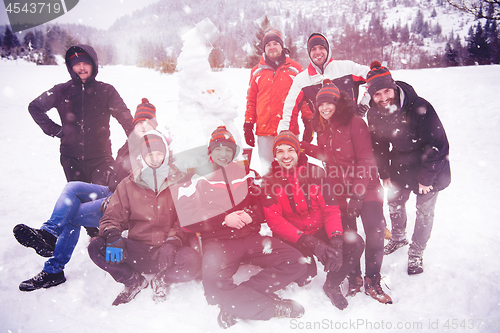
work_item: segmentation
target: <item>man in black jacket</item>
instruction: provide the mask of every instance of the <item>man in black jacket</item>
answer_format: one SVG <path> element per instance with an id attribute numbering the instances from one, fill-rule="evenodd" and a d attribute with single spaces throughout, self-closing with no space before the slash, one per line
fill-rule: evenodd
<path id="1" fill-rule="evenodd" d="M 388 188 L 388 201 L 392 226 L 392 237 L 383 252 L 387 255 L 408 244 L 406 237 L 407 218 L 405 205 L 412 191 L 417 195 L 416 202 L 417 211 L 414 231 L 409 251 L 408 274 L 418 274 L 423 272 L 423 253 L 430 237 L 433 224 L 435 205 L 439 191 L 447 187 L 451 181 L 449 158 L 449 145 L 444 128 L 436 112 L 430 103 L 418 96 L 411 86 L 401 81 L 393 81 L 390 71 L 377 61 L 373 61 L 367 77 L 368 91 L 371 97 L 370 106 L 367 117 L 372 137 L 372 143 L 379 170 L 380 177 Z"/>
<path id="2" fill-rule="evenodd" d="M 115 117 L 128 135 L 133 131 L 132 117 L 131 113 L 114 87 L 108 84 L 95 80 L 98 70 L 98 63 L 97 54 L 91 46 L 85 45 L 76 45 L 69 48 L 65 57 L 66 65 L 71 77 L 70 81 L 55 86 L 42 94 L 30 103 L 28 110 L 35 121 L 48 136 L 61 138 L 61 161 L 67 181 L 80 181 L 103 185 L 107 185 L 107 175 L 113 161 L 111 148 L 109 122 L 111 116 Z M 53 108 L 57 109 L 61 120 L 62 126 L 49 119 L 47 112 Z"/>

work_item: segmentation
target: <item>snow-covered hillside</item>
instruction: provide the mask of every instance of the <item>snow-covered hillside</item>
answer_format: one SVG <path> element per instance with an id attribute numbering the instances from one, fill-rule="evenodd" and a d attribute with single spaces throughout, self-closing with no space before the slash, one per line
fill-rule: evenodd
<path id="1" fill-rule="evenodd" d="M 300 289 L 296 284 L 289 285 L 281 295 L 298 300 L 305 308 L 306 314 L 300 320 L 274 319 L 267 322 L 241 322 L 227 331 L 232 332 L 302 332 L 343 330 L 350 332 L 498 332 L 500 328 L 500 272 L 499 268 L 500 234 L 498 197 L 500 154 L 500 111 L 498 101 L 500 66 L 484 66 L 440 69 L 393 71 L 393 78 L 411 83 L 417 92 L 432 103 L 440 116 L 448 135 L 451 148 L 452 185 L 439 195 L 433 233 L 424 257 L 425 273 L 415 276 L 407 276 L 406 248 L 384 258 L 382 272 L 394 305 L 382 305 L 362 293 L 350 299 L 348 308 L 341 311 L 332 306 L 322 290 L 325 274 L 321 271 L 310 285 Z M 111 303 L 123 287 L 90 261 L 86 250 L 89 240 L 84 233 L 65 271 L 67 282 L 59 286 L 27 293 L 18 290 L 20 282 L 33 276 L 41 270 L 44 260 L 33 251 L 18 244 L 12 234 L 12 228 L 20 222 L 37 227 L 50 216 L 54 203 L 66 181 L 59 163 L 59 140 L 44 135 L 26 111 L 30 101 L 53 85 L 70 79 L 65 66 L 36 66 L 20 62 L 1 62 L 0 66 L 0 147 L 2 179 L 0 186 L 0 332 L 221 332 L 216 322 L 218 308 L 206 304 L 201 284 L 196 282 L 174 285 L 169 301 L 157 305 L 151 300 L 152 289 L 145 289 L 129 304 L 112 307 Z M 147 97 L 156 107 L 161 128 L 189 128 L 190 119 L 178 120 L 178 75 L 167 76 L 151 70 L 122 66 L 108 66 L 100 69 L 97 79 L 113 84 L 133 113 L 143 97 Z M 242 129 L 246 90 L 250 72 L 244 69 L 231 69 L 213 74 L 217 82 L 206 82 L 206 89 L 223 84 L 230 88 L 233 102 L 238 106 L 237 128 Z M 115 120 L 112 125 L 113 148 L 115 152 L 125 140 L 125 135 Z M 412 199 L 409 204 L 409 232 L 413 229 L 414 211 Z M 238 280 L 246 279 L 252 268 L 247 266 L 238 273 Z"/>

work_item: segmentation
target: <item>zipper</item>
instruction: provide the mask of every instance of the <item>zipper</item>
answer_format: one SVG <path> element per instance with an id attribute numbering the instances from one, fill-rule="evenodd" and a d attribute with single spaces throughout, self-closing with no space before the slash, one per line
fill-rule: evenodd
<path id="1" fill-rule="evenodd" d="M 82 147 L 81 151 L 82 155 L 82 161 L 86 160 L 85 159 L 84 150 L 84 145 L 85 141 L 84 139 L 85 135 L 84 126 L 84 102 L 85 90 L 85 86 L 83 82 L 82 85 L 82 95 L 81 110 L 82 114 L 81 118 L 81 122 L 80 126 L 82 135 L 81 139 Z"/>

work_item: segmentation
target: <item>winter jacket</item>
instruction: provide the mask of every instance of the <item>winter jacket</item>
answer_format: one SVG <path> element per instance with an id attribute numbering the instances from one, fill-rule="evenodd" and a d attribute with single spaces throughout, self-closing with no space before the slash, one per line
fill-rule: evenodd
<path id="1" fill-rule="evenodd" d="M 181 243 L 186 242 L 186 237 L 180 226 L 169 186 L 170 186 L 186 176 L 171 164 L 169 175 L 159 189 L 157 193 L 151 189 L 138 177 L 132 173 L 119 183 L 101 220 L 100 219 L 99 232 L 100 236 L 104 235 L 106 230 L 110 228 L 116 228 L 121 232 L 128 229 L 128 238 L 148 244 L 152 246 L 160 246 L 165 243 L 169 237 L 173 237 L 181 241 Z"/>
<path id="2" fill-rule="evenodd" d="M 247 96 L 247 106 L 245 114 L 245 122 L 256 123 L 256 135 L 263 136 L 276 136 L 278 124 L 282 117 L 283 106 L 284 102 L 295 76 L 304 69 L 301 65 L 288 57 L 284 57 L 284 61 L 276 70 L 270 65 L 266 63 L 264 54 L 259 63 L 251 70 L 251 74 Z M 292 122 L 291 128 L 294 133 L 298 134 L 298 126 L 296 117 Z M 304 112 L 306 112 L 307 105 L 304 103 Z"/>
<path id="3" fill-rule="evenodd" d="M 172 190 L 181 225 L 188 231 L 200 233 L 203 242 L 218 240 L 225 240 L 245 237 L 259 232 L 261 223 L 265 222 L 260 199 L 260 188 L 255 182 L 256 175 L 254 171 L 247 172 L 243 161 L 233 162 L 224 167 L 210 167 L 210 173 L 192 174 L 188 175 L 185 180 L 174 186 Z M 240 229 L 228 227 L 223 223 L 226 215 L 238 210 L 244 210 L 251 216 L 252 222 Z"/>
<path id="4" fill-rule="evenodd" d="M 305 142 L 301 142 L 301 146 L 306 154 L 319 159 L 324 162 L 328 178 L 341 208 L 346 208 L 346 199 L 354 196 L 367 201 L 383 202 L 383 190 L 379 179 L 376 161 L 374 157 L 370 135 L 368 127 L 363 119 L 355 116 L 357 105 L 343 91 L 335 112 L 329 121 L 325 121 L 317 112 L 312 120 L 318 135 L 318 146 Z"/>
<path id="5" fill-rule="evenodd" d="M 263 177 L 262 192 L 263 209 L 268 224 L 275 235 L 289 242 L 296 243 L 302 234 L 315 234 L 324 227 L 329 237 L 335 234 L 342 234 L 342 226 L 339 208 L 332 194 L 328 192 L 328 186 L 326 186 L 324 170 L 318 166 L 308 163 L 306 155 L 300 154 L 298 166 L 292 171 L 288 172 L 275 161 L 271 164 L 271 171 Z"/>
<path id="6" fill-rule="evenodd" d="M 312 112 L 305 118 L 310 118 L 316 111 L 316 95 L 321 88 L 323 80 L 328 78 L 337 85 L 340 90 L 346 92 L 357 101 L 359 85 L 365 83 L 365 79 L 367 74 L 370 69 L 366 66 L 359 65 L 351 61 L 343 60 L 334 61 L 331 57 L 323 73 L 313 64 L 312 59 L 307 70 L 302 72 L 296 76 L 284 103 L 283 112 L 283 117 L 278 126 L 278 133 L 283 130 L 291 128 L 293 124 L 291 120 L 297 118 L 299 110 L 298 108 L 305 100 L 309 106 L 309 108 Z"/>
<path id="7" fill-rule="evenodd" d="M 116 90 L 112 85 L 95 80 L 98 70 L 98 60 L 95 51 L 89 45 L 79 45 L 69 49 L 66 54 L 66 65 L 72 79 L 65 83 L 56 85 L 42 94 L 30 103 L 28 109 L 35 122 L 41 127 L 45 134 L 61 138 L 60 154 L 82 159 L 91 159 L 112 155 L 109 124 L 110 116 L 115 117 L 129 136 L 133 129 L 131 113 Z M 93 60 L 93 72 L 91 77 L 83 84 L 80 78 L 72 69 L 69 64 L 69 57 L 76 50 L 84 50 Z M 57 108 L 63 126 L 57 124 L 47 116 L 47 112 L 53 108 Z"/>
<path id="8" fill-rule="evenodd" d="M 407 187 L 418 193 L 419 183 L 426 186 L 432 185 L 435 192 L 447 187 L 451 181 L 451 176 L 449 160 L 449 145 L 444 128 L 436 112 L 430 103 L 418 96 L 412 87 L 406 83 L 397 80 L 397 92 L 401 107 L 396 112 L 385 115 L 378 112 L 371 100 L 367 117 L 372 139 L 373 148 L 377 161 L 381 180 L 390 178 L 395 185 L 402 188 Z"/>

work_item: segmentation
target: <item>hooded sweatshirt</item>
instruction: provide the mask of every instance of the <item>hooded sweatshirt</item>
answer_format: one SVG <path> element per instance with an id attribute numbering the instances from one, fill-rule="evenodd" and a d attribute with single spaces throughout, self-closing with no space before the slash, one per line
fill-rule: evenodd
<path id="1" fill-rule="evenodd" d="M 61 154 L 84 160 L 98 158 L 112 155 L 109 124 L 110 116 L 116 118 L 123 128 L 128 136 L 133 130 L 132 116 L 119 94 L 112 85 L 95 80 L 98 70 L 98 62 L 97 55 L 92 47 L 87 45 L 77 45 L 69 48 L 66 54 L 66 65 L 71 78 L 68 82 L 56 85 L 42 94 L 31 102 L 28 109 L 35 122 L 41 127 L 45 134 L 61 138 L 60 150 Z M 69 57 L 76 52 L 87 53 L 92 59 L 92 76 L 83 83 L 79 76 L 73 71 L 69 64 Z M 51 108 L 56 108 L 59 114 L 62 125 L 56 123 L 48 117 L 47 113 Z"/>

